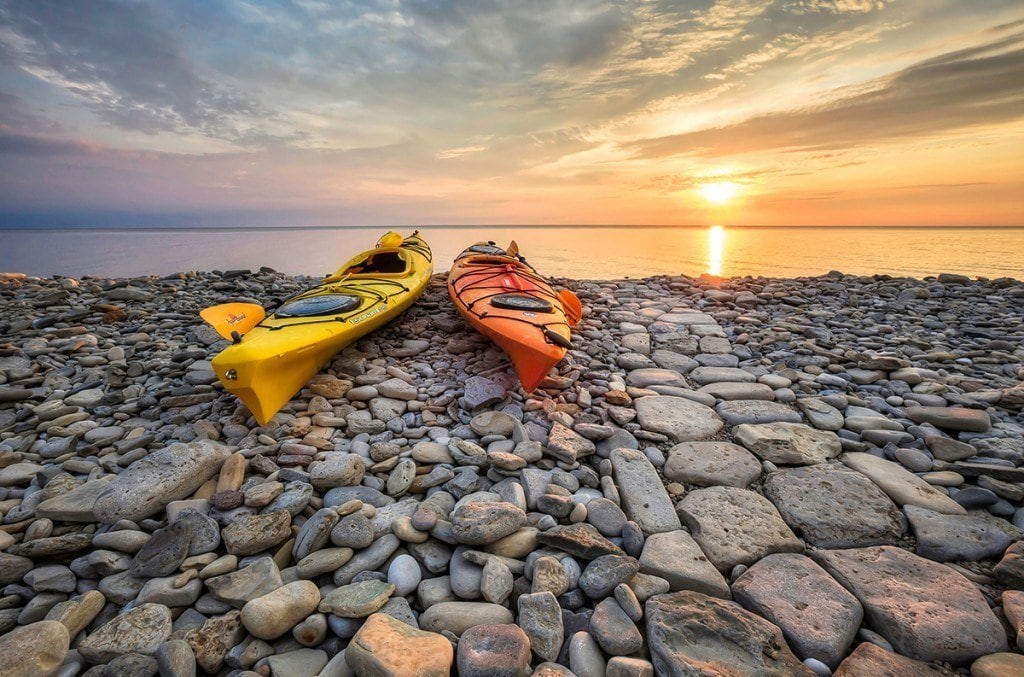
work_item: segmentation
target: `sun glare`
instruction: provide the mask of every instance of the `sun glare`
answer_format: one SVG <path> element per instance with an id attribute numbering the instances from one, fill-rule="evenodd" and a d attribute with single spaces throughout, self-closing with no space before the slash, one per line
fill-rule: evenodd
<path id="1" fill-rule="evenodd" d="M 708 231 L 708 274 L 718 276 L 722 275 L 722 261 L 724 252 L 726 235 L 725 230 L 721 225 L 712 225 Z"/>
<path id="2" fill-rule="evenodd" d="M 701 184 L 699 190 L 702 196 L 708 201 L 717 205 L 723 205 L 729 202 L 738 194 L 739 186 L 737 183 L 729 181 L 721 181 Z"/>

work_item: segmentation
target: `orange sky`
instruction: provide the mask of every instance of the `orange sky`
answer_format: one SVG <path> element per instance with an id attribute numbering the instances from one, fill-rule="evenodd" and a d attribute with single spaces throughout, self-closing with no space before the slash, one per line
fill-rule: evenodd
<path id="1" fill-rule="evenodd" d="M 464 0 L 430 3 L 389 0 L 344 5 L 307 0 L 282 8 L 253 3 L 14 3 L 0 7 L 0 225 L 252 225 L 501 224 L 1024 225 L 1024 9 L 1018 1 L 730 0 L 688 2 L 525 1 L 503 5 Z"/>

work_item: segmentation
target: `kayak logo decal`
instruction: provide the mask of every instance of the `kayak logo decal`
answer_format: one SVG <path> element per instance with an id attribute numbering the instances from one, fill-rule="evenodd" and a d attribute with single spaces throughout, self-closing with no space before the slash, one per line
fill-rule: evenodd
<path id="1" fill-rule="evenodd" d="M 376 308 L 366 312 L 356 317 L 351 320 L 351 324 L 357 324 L 369 318 L 382 313 L 386 309 L 386 305 L 381 305 Z"/>
<path id="2" fill-rule="evenodd" d="M 244 313 L 237 315 L 230 313 L 226 316 L 226 320 L 230 325 L 234 325 L 246 319 L 247 315 Z"/>

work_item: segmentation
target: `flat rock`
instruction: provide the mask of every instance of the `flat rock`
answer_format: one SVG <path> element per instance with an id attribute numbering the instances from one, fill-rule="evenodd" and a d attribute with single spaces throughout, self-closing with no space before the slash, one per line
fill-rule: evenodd
<path id="1" fill-rule="evenodd" d="M 612 656 L 627 655 L 638 652 L 643 646 L 643 639 L 637 627 L 613 597 L 607 597 L 596 605 L 590 621 L 590 631 L 604 652 Z"/>
<path id="2" fill-rule="evenodd" d="M 915 660 L 886 650 L 870 642 L 862 642 L 856 648 L 839 666 L 834 673 L 834 677 L 944 677 L 949 673 L 922 661 Z"/>
<path id="3" fill-rule="evenodd" d="M 56 674 L 67 655 L 71 638 L 67 628 L 60 622 L 45 620 L 18 627 L 0 637 L 0 654 L 3 658 L 3 664 L 0 668 L 0 673 L 11 676 L 50 675 Z"/>
<path id="4" fill-rule="evenodd" d="M 897 507 L 881 489 L 863 475 L 838 464 L 823 464 L 803 467 L 781 469 L 767 476 L 763 487 L 764 495 L 774 503 L 786 524 L 799 536 L 812 545 L 823 548 L 847 548 L 896 543 L 904 534 L 903 520 Z"/>
<path id="5" fill-rule="evenodd" d="M 844 421 L 844 416 L 837 408 L 817 398 L 799 398 L 796 403 L 811 424 L 820 430 L 837 431 L 843 427 Z"/>
<path id="6" fill-rule="evenodd" d="M 594 559 L 602 555 L 611 554 L 624 554 L 621 548 L 602 536 L 593 525 L 582 523 L 567 525 L 559 525 L 537 534 L 537 543 L 554 547 L 577 557 L 585 559 Z"/>
<path id="7" fill-rule="evenodd" d="M 465 382 L 464 401 L 468 409 L 474 410 L 501 402 L 506 397 L 506 389 L 496 382 L 481 376 L 472 376 Z"/>
<path id="8" fill-rule="evenodd" d="M 108 663 L 119 656 L 132 653 L 153 655 L 159 646 L 170 637 L 172 630 L 172 621 L 170 609 L 163 605 L 148 603 L 133 608 L 112 619 L 91 633 L 77 645 L 78 651 L 86 661 L 95 664 Z"/>
<path id="9" fill-rule="evenodd" d="M 965 514 L 966 510 L 944 492 L 934 487 L 896 463 L 866 453 L 851 452 L 841 455 L 839 460 L 849 467 L 865 475 L 877 485 L 899 506 L 914 505 L 945 514 Z"/>
<path id="10" fill-rule="evenodd" d="M 648 646 L 656 674 L 674 677 L 689 677 L 693 675 L 813 675 L 789 649 L 780 629 L 768 621 L 744 609 L 738 604 L 691 591 L 683 591 L 651 597 L 647 602 L 645 611 Z"/>
<path id="11" fill-rule="evenodd" d="M 680 387 L 687 387 L 686 381 L 679 372 L 671 369 L 653 368 L 638 368 L 629 372 L 626 378 L 627 384 L 639 388 L 647 388 L 654 385 L 660 385 Z"/>
<path id="12" fill-rule="evenodd" d="M 702 366 L 694 369 L 690 372 L 689 377 L 693 382 L 702 385 L 724 382 L 743 383 L 754 383 L 756 379 L 753 374 L 742 369 L 732 367 Z"/>
<path id="13" fill-rule="evenodd" d="M 0 585 L 6 585 L 20 581 L 27 574 L 35 567 L 31 558 L 11 554 L 0 551 Z"/>
<path id="14" fill-rule="evenodd" d="M 286 509 L 266 514 L 252 515 L 238 518 L 222 530 L 222 537 L 228 553 L 241 556 L 252 555 L 271 548 L 284 542 L 291 534 L 291 515 Z"/>
<path id="15" fill-rule="evenodd" d="M 927 407 L 907 407 L 905 411 L 908 418 L 918 423 L 929 423 L 939 428 L 956 431 L 985 432 L 991 429 L 991 420 L 989 414 L 984 410 L 959 407 Z"/>
<path id="16" fill-rule="evenodd" d="M 734 582 L 732 589 L 734 599 L 745 607 L 779 626 L 795 653 L 802 658 L 815 658 L 834 669 L 842 660 L 856 635 L 863 617 L 863 610 L 858 600 L 808 557 L 797 554 L 773 554 L 757 562 Z"/>
<path id="17" fill-rule="evenodd" d="M 367 580 L 338 587 L 327 593 L 319 603 L 318 610 L 322 613 L 328 613 L 344 618 L 364 618 L 380 610 L 388 600 L 396 589 L 394 584 L 378 580 Z"/>
<path id="18" fill-rule="evenodd" d="M 98 497 L 93 507 L 93 511 L 98 520 L 106 524 L 112 524 L 122 519 L 137 521 L 154 515 L 162 510 L 172 501 L 188 498 L 203 484 L 217 474 L 221 466 L 230 454 L 229 448 L 222 444 L 206 439 L 201 439 L 188 443 L 177 443 L 153 452 L 133 463 L 118 475 Z"/>
<path id="19" fill-rule="evenodd" d="M 754 491 L 732 487 L 712 487 L 691 492 L 678 505 L 681 516 L 701 549 L 720 571 L 729 572 L 738 564 L 748 565 L 772 553 L 803 551 L 803 545 L 786 524 L 770 501 Z"/>
<path id="20" fill-rule="evenodd" d="M 730 401 L 735 400 L 757 400 L 770 401 L 775 399 L 774 391 L 769 386 L 758 383 L 718 382 L 702 386 L 698 391 L 710 395 L 718 399 Z"/>
<path id="21" fill-rule="evenodd" d="M 92 523 L 98 521 L 93 508 L 100 494 L 104 492 L 115 479 L 115 475 L 107 475 L 96 479 L 88 481 L 76 487 L 68 492 L 43 501 L 36 507 L 36 517 L 59 521 Z"/>
<path id="22" fill-rule="evenodd" d="M 780 422 L 801 423 L 800 414 L 785 404 L 771 401 L 753 400 L 722 401 L 716 406 L 716 410 L 723 419 L 730 425 L 774 423 Z"/>
<path id="23" fill-rule="evenodd" d="M 669 396 L 648 396 L 637 399 L 634 403 L 640 425 L 646 430 L 667 435 L 674 442 L 692 441 L 706 439 L 716 434 L 724 425 L 720 417 L 712 408 L 681 397 Z"/>
<path id="24" fill-rule="evenodd" d="M 508 624 L 513 622 L 513 613 L 507 608 L 497 604 L 482 602 L 456 601 L 458 602 L 443 602 L 432 605 L 420 615 L 419 624 L 422 629 L 437 632 L 447 631 L 459 636 L 468 629 L 478 625 Z"/>
<path id="25" fill-rule="evenodd" d="M 681 374 L 687 374 L 699 366 L 699 363 L 690 357 L 674 351 L 663 349 L 653 350 L 651 358 L 658 367 L 675 371 Z"/>
<path id="26" fill-rule="evenodd" d="M 34 463 L 24 462 L 17 462 L 0 469 L 0 487 L 20 487 L 27 486 L 36 476 L 38 472 L 44 470 L 43 466 Z"/>
<path id="27" fill-rule="evenodd" d="M 1004 677 L 1010 675 L 1024 675 L 1024 656 L 1018 653 L 1004 652 L 981 657 L 971 664 L 971 677 Z"/>
<path id="28" fill-rule="evenodd" d="M 700 486 L 712 486 L 723 485 L 745 488 L 760 477 L 762 469 L 761 464 L 755 456 L 741 446 L 727 442 L 707 441 L 709 442 L 685 442 L 676 445 L 669 450 L 667 462 L 663 470 L 665 477 L 670 480 Z"/>
<path id="29" fill-rule="evenodd" d="M 271 557 L 259 557 L 243 568 L 222 575 L 206 578 L 205 583 L 213 597 L 240 608 L 249 601 L 265 595 L 282 586 L 282 579 L 277 565 Z"/>
<path id="30" fill-rule="evenodd" d="M 637 523 L 645 534 L 657 533 L 677 530 L 681 528 L 681 523 L 663 483 L 656 470 L 646 455 L 638 451 L 627 449 L 618 449 L 611 452 L 610 459 L 620 495 L 622 509 L 631 520 Z"/>
<path id="31" fill-rule="evenodd" d="M 978 589 L 968 580 L 945 565 L 935 563 L 892 546 L 879 546 L 858 549 L 817 551 L 811 554 L 832 576 L 855 595 L 864 607 L 866 619 L 870 627 L 881 634 L 900 654 L 924 661 L 946 661 L 956 664 L 966 663 L 982 655 L 1007 650 L 1006 637 L 1001 625 Z"/>
<path id="32" fill-rule="evenodd" d="M 458 506 L 451 515 L 452 531 L 458 543 L 470 545 L 480 545 L 492 543 L 516 531 L 526 523 L 526 515 L 522 509 L 513 504 L 505 502 L 468 502 Z"/>
<path id="33" fill-rule="evenodd" d="M 596 449 L 595 444 L 571 429 L 559 423 L 554 423 L 548 437 L 547 450 L 549 454 L 562 461 L 572 463 L 583 457 L 594 453 Z"/>
<path id="34" fill-rule="evenodd" d="M 1002 519 L 985 514 L 946 515 L 908 504 L 904 510 L 917 539 L 915 553 L 934 561 L 971 561 L 1002 556 L 1007 547 L 1021 536 L 1020 530 Z"/>
<path id="35" fill-rule="evenodd" d="M 730 598 L 729 588 L 724 578 L 717 568 L 713 565 L 689 533 L 683 530 L 654 534 L 645 540 L 639 563 L 641 572 L 662 578 L 669 583 L 670 591 L 691 590 L 726 599 Z"/>
<path id="36" fill-rule="evenodd" d="M 448 677 L 455 656 L 452 644 L 443 635 L 418 629 L 382 613 L 376 613 L 367 618 L 345 649 L 345 662 L 350 669 L 361 675 L 407 675 L 419 677 Z"/>
<path id="37" fill-rule="evenodd" d="M 800 423 L 777 422 L 761 424 L 746 424 L 737 426 L 733 432 L 735 439 L 741 444 L 762 459 L 778 465 L 807 465 L 819 463 L 838 456 L 842 449 L 840 439 L 832 432 L 815 429 Z"/>

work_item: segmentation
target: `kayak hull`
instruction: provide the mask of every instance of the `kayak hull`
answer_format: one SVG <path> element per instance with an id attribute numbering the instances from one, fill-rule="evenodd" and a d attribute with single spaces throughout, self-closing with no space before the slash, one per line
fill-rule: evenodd
<path id="1" fill-rule="evenodd" d="M 337 293 L 358 297 L 360 302 L 354 310 L 336 315 L 307 317 L 283 317 L 271 314 L 234 344 L 224 350 L 212 360 L 213 369 L 226 389 L 242 400 L 259 424 L 264 425 L 339 351 L 394 319 L 412 305 L 425 288 L 433 271 L 430 250 L 421 238 L 413 235 L 397 247 L 369 250 L 356 256 L 318 286 L 297 296 L 306 299 Z M 406 270 L 400 273 L 373 274 L 347 273 L 370 255 L 395 250 L 407 263 Z"/>
<path id="2" fill-rule="evenodd" d="M 524 390 L 529 393 L 536 389 L 563 358 L 571 336 L 565 310 L 560 299 L 548 282 L 520 258 L 506 255 L 476 254 L 469 248 L 456 259 L 449 274 L 448 289 L 454 304 L 470 325 L 496 343 L 509 357 Z M 495 306 L 495 298 L 508 295 L 533 298 L 533 303 L 545 302 L 549 307 L 546 311 Z"/>

